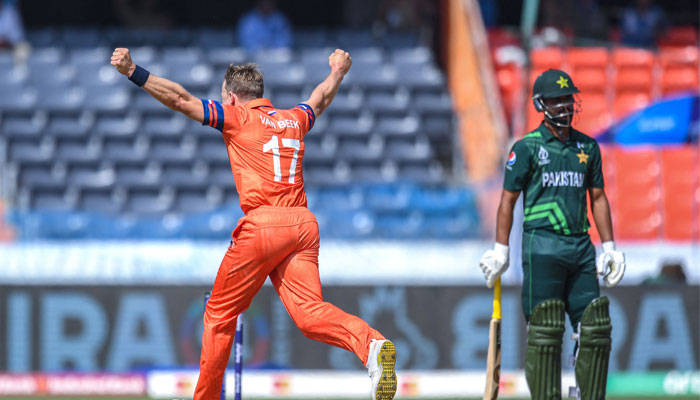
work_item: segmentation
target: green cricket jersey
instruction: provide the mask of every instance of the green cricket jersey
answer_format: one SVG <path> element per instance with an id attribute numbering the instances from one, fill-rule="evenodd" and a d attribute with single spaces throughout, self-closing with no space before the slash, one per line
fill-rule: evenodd
<path id="1" fill-rule="evenodd" d="M 595 140 L 572 128 L 570 138 L 564 143 L 557 139 L 542 123 L 535 131 L 531 132 L 514 144 L 506 164 L 504 189 L 514 192 L 523 191 L 524 201 L 524 231 L 536 229 L 546 229 L 565 235 L 585 233 L 590 226 L 587 217 L 587 190 L 592 187 L 604 187 L 599 146 Z"/>

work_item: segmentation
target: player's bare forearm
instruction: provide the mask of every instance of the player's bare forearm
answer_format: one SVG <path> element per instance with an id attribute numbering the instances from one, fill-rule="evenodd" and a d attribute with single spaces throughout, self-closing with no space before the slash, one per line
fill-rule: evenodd
<path id="1" fill-rule="evenodd" d="M 325 109 L 331 104 L 345 75 L 351 66 L 352 61 L 348 53 L 337 48 L 329 57 L 329 64 L 331 71 L 329 75 L 313 90 L 309 98 L 305 103 L 312 107 L 316 117 L 320 116 Z"/>
<path id="2" fill-rule="evenodd" d="M 177 83 L 161 77 L 151 74 L 145 84 L 143 85 L 143 89 L 160 102 L 171 109 L 182 113 L 188 117 L 201 123 L 203 121 L 204 113 L 201 100 L 192 95 L 183 87 Z"/>
<path id="3" fill-rule="evenodd" d="M 507 190 L 503 190 L 497 214 L 496 242 L 506 245 L 509 245 L 509 237 L 513 221 L 513 212 L 515 204 L 519 196 L 520 192 L 511 192 Z"/>
<path id="4" fill-rule="evenodd" d="M 144 89 L 157 100 L 166 106 L 174 110 L 182 113 L 188 117 L 202 123 L 204 116 L 204 111 L 201 101 L 192 95 L 180 85 L 176 83 L 149 73 L 139 67 L 141 72 L 140 79 L 135 79 L 131 77 L 137 71 L 137 66 L 132 60 L 128 48 L 116 48 L 111 57 L 111 64 L 122 74 L 130 78 Z"/>
<path id="5" fill-rule="evenodd" d="M 614 240 L 613 235 L 612 222 L 610 208 L 608 200 L 603 188 L 591 188 L 589 192 L 592 214 L 602 242 L 612 241 Z"/>

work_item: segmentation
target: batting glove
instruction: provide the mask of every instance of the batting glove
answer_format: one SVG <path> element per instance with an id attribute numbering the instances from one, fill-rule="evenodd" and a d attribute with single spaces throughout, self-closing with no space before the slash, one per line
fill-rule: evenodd
<path id="1" fill-rule="evenodd" d="M 603 252 L 599 256 L 597 262 L 597 273 L 603 277 L 603 281 L 607 287 L 612 287 L 617 285 L 623 277 L 626 267 L 624 254 L 620 251 L 615 250 L 615 245 L 613 241 L 603 242 L 602 245 Z"/>
<path id="2" fill-rule="evenodd" d="M 481 268 L 485 278 L 487 287 L 491 288 L 499 277 L 506 271 L 509 265 L 509 246 L 504 245 L 496 242 L 493 249 L 486 251 L 480 260 L 480 268 Z"/>

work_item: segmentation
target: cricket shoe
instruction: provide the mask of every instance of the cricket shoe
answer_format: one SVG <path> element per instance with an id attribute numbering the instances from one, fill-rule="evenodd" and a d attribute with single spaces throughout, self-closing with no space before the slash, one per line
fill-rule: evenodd
<path id="1" fill-rule="evenodd" d="M 397 390 L 397 381 L 395 369 L 396 357 L 396 350 L 394 344 L 389 340 L 378 340 L 372 339 L 370 345 L 367 366 L 372 385 L 371 388 L 371 394 L 372 400 L 392 400 Z"/>

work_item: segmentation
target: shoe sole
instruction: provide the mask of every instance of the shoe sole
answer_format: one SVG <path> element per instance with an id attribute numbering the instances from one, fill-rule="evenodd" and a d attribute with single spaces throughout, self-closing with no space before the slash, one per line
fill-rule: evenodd
<path id="1" fill-rule="evenodd" d="M 395 371 L 396 355 L 396 350 L 394 344 L 387 339 L 383 344 L 378 356 L 378 361 L 381 365 L 382 375 L 377 386 L 375 396 L 376 400 L 392 400 L 394 397 L 397 390 L 397 380 Z"/>

